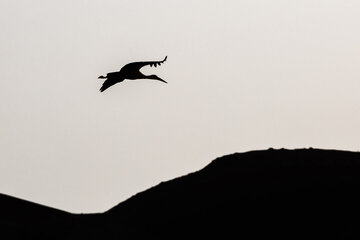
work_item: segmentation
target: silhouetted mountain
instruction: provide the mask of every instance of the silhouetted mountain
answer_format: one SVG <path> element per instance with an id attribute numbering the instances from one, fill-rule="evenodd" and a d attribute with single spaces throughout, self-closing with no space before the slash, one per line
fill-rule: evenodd
<path id="1" fill-rule="evenodd" d="M 51 226 L 46 232 L 48 236 L 56 232 L 59 239 L 140 239 L 144 238 L 165 239 L 204 239 L 210 237 L 244 239 L 262 239 L 266 238 L 285 239 L 360 239 L 359 222 L 360 153 L 343 151 L 310 149 L 292 150 L 276 150 L 270 149 L 265 151 L 256 151 L 232 154 L 217 159 L 200 171 L 160 184 L 146 191 L 139 193 L 102 214 L 84 215 L 74 215 L 37 205 L 25 206 L 22 202 L 18 205 L 25 213 L 42 212 L 43 219 L 51 219 L 50 215 L 57 216 L 44 227 Z M 27 222 L 25 227 L 22 223 L 17 231 L 22 232 L 24 228 L 32 229 L 34 222 L 21 219 L 21 215 L 17 221 L 7 215 L 4 220 L 8 218 L 10 222 Z M 9 198 L 6 204 L 0 197 L 1 211 L 7 204 L 15 206 Z M 29 236 L 39 235 L 36 229 Z M 7 226 L 10 230 L 16 225 Z M 28 207 L 36 210 L 25 209 Z"/>
<path id="2" fill-rule="evenodd" d="M 58 231 L 62 231 L 62 229 L 66 224 L 66 223 L 72 216 L 72 214 L 59 210 L 34 203 L 2 194 L 0 194 L 0 217 L 1 233 L 4 234 L 5 232 L 8 238 L 0 238 L 3 239 L 16 239 L 30 236 L 37 237 L 47 237 L 52 240 L 52 235 Z"/>

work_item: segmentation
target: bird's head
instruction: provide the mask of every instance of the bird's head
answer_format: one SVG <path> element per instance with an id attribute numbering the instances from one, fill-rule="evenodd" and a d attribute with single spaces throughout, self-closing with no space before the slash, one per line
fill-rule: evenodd
<path id="1" fill-rule="evenodd" d="M 152 75 L 148 76 L 149 79 L 158 80 L 162 82 L 167 83 L 167 82 L 156 75 Z"/>

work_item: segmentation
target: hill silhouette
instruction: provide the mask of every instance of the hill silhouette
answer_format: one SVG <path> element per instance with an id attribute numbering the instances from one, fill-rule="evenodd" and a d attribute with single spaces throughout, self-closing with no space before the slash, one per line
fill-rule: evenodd
<path id="1" fill-rule="evenodd" d="M 71 219 L 73 215 L 64 211 L 45 206 L 24 200 L 6 195 L 0 193 L 0 216 L 1 234 L 7 236 L 6 238 L 2 237 L 0 239 L 23 239 L 29 237 L 46 239 L 45 238 L 51 239 L 54 233 L 63 231 L 64 227 L 70 229 L 71 225 L 69 220 Z"/>
<path id="2" fill-rule="evenodd" d="M 360 153 L 345 151 L 310 149 L 288 150 L 282 149 L 278 150 L 270 149 L 229 155 L 217 159 L 201 170 L 160 184 L 134 196 L 101 214 L 72 214 L 5 196 L 0 197 L 1 212 L 6 211 L 1 216 L 2 223 L 8 233 L 16 232 L 19 239 L 29 238 L 44 239 L 140 239 L 146 238 L 163 239 L 203 239 L 208 237 L 247 239 L 262 239 L 266 238 L 285 239 L 360 239 L 359 222 Z"/>

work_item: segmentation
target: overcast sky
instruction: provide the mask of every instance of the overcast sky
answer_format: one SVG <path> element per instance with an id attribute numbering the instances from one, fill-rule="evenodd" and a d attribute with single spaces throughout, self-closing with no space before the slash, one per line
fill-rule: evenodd
<path id="1" fill-rule="evenodd" d="M 227 154 L 271 147 L 278 148 L 332 148 L 358 151 L 360 139 L 360 1 L 356 0 L 204 0 L 188 1 L 155 0 L 151 1 L 121 0 L 96 1 L 64 0 L 58 1 L 36 0 L 0 0 L 0 67 L 1 77 L 0 100 L 0 192 L 72 212 L 102 212 L 135 194 L 159 183 L 202 168 L 215 158 Z M 145 74 L 156 74 L 170 84 L 155 81 L 125 81 L 99 93 L 102 81 L 96 77 L 117 70 L 130 61 L 162 60 L 167 54 L 169 58 L 160 68 L 142 68 Z"/>

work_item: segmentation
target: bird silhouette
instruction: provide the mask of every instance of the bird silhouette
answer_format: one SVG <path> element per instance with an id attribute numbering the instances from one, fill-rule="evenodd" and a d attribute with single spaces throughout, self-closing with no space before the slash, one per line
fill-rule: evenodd
<path id="1" fill-rule="evenodd" d="M 148 79 L 153 80 L 157 80 L 162 82 L 167 83 L 167 82 L 155 75 L 151 75 L 147 76 L 140 72 L 140 69 L 145 66 L 150 65 L 150 67 L 154 66 L 155 67 L 159 66 L 167 60 L 167 56 L 161 61 L 152 61 L 138 62 L 134 62 L 127 64 L 123 67 L 117 72 L 111 72 L 106 74 L 108 75 L 104 76 L 100 76 L 97 78 L 102 79 L 106 79 L 100 89 L 101 92 L 105 91 L 108 88 L 117 83 L 124 81 L 125 79 L 130 80 Z"/>

